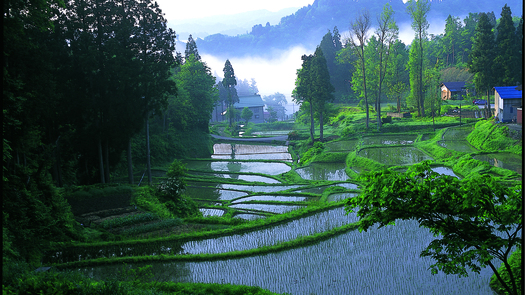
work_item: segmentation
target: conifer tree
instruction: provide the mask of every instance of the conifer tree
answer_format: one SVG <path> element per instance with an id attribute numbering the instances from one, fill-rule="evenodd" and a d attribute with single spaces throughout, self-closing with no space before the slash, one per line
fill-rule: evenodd
<path id="1" fill-rule="evenodd" d="M 198 52 L 196 43 L 191 34 L 190 34 L 188 38 L 188 40 L 186 44 L 185 55 L 185 60 L 188 60 L 192 54 L 195 56 L 195 60 L 200 62 L 201 58 Z"/>
<path id="2" fill-rule="evenodd" d="M 517 77 L 515 70 L 517 65 L 522 57 L 518 53 L 517 41 L 515 29 L 512 18 L 510 9 L 506 4 L 502 9 L 500 21 L 497 27 L 496 40 L 496 56 L 494 62 L 493 70 L 497 73 L 495 76 L 496 80 L 495 79 L 496 86 L 511 86 L 515 85 L 519 82 L 521 77 Z"/>
<path id="3" fill-rule="evenodd" d="M 227 102 L 229 118 L 229 125 L 231 126 L 233 125 L 234 103 L 238 101 L 237 95 L 234 97 L 235 86 L 237 83 L 234 71 L 231 62 L 227 59 L 224 66 L 223 70 L 224 74 L 224 78 L 222 81 L 222 85 L 226 88 L 227 92 Z"/>
<path id="4" fill-rule="evenodd" d="M 495 52 L 496 50 L 494 34 L 492 30 L 493 26 L 491 24 L 487 14 L 482 13 L 476 28 L 476 32 L 474 38 L 472 50 L 469 56 L 468 68 L 470 72 L 474 74 L 473 81 L 478 92 L 485 92 L 487 96 L 486 117 L 490 116 L 488 108 L 490 91 L 494 85 L 493 85 L 496 79 L 493 67 L 493 63 L 495 59 Z"/>

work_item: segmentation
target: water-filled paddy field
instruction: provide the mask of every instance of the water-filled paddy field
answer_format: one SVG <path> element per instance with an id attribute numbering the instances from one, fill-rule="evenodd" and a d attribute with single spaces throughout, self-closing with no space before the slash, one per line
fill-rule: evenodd
<path id="1" fill-rule="evenodd" d="M 127 264 L 132 268 L 151 263 L 155 281 L 222 283 L 254 285 L 279 293 L 302 294 L 493 294 L 488 284 L 493 271 L 487 267 L 478 274 L 470 272 L 468 277 L 440 274 L 432 275 L 428 268 L 434 261 L 419 257 L 420 252 L 433 240 L 433 235 L 413 221 L 399 221 L 396 225 L 367 231 L 349 230 L 310 245 L 234 259 L 215 259 L 211 261 L 190 262 L 172 261 Z M 346 175 L 346 163 L 314 163 L 304 167 L 295 167 L 285 146 L 222 144 L 214 146 L 213 159 L 185 161 L 190 174 L 186 194 L 199 201 L 204 216 L 221 216 L 229 210 L 236 210 L 234 217 L 248 220 L 263 219 L 321 202 L 334 203 L 359 194 L 360 186 Z M 359 220 L 354 213 L 347 214 L 341 206 L 252 231 L 193 241 L 156 243 L 141 255 L 157 255 L 163 253 L 184 255 L 229 253 L 279 245 L 303 237 L 322 233 L 355 223 Z M 406 166 L 432 158 L 413 145 L 417 136 L 365 137 L 360 141 L 354 140 L 327 144 L 328 151 L 354 151 L 359 141 L 364 146 L 357 155 L 391 166 Z M 96 278 L 105 278 L 119 270 L 122 264 L 80 268 L 82 272 Z M 467 127 L 448 130 L 443 137 L 444 143 L 469 134 Z M 295 184 L 281 183 L 278 178 L 294 169 L 304 182 Z M 123 255 L 122 250 L 133 254 L 134 249 L 117 248 L 107 249 L 104 256 Z M 449 167 L 433 167 L 434 172 L 460 177 Z M 497 159 L 496 154 L 473 156 L 477 160 Z M 500 154 L 496 166 L 506 160 Z M 251 162 L 246 160 L 265 160 L 265 162 Z M 327 190 L 335 190 L 332 194 L 326 194 Z M 245 182 L 231 182 L 238 179 Z M 210 209 L 204 205 L 214 205 Z"/>

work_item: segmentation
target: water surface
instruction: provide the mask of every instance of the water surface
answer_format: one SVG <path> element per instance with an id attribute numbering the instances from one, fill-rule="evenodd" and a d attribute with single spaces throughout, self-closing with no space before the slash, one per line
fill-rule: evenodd
<path id="1" fill-rule="evenodd" d="M 425 160 L 432 160 L 432 158 L 427 155 L 423 152 L 417 148 L 408 146 L 407 147 L 391 147 L 369 148 L 362 149 L 358 154 L 359 156 L 367 158 L 389 166 L 410 165 L 421 162 Z"/>

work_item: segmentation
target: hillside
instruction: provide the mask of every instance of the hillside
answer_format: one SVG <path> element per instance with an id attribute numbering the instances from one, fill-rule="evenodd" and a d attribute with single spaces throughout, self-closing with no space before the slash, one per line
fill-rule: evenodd
<path id="1" fill-rule="evenodd" d="M 223 57 L 250 55 L 256 54 L 263 56 L 273 48 L 278 49 L 286 49 L 296 45 L 302 45 L 307 48 L 314 48 L 320 41 L 323 35 L 337 26 L 340 32 L 347 31 L 351 21 L 355 19 L 360 12 L 366 9 L 370 12 L 372 24 L 376 23 L 376 16 L 380 14 L 387 0 L 315 0 L 312 5 L 303 7 L 292 14 L 282 18 L 278 25 L 267 25 L 255 24 L 249 33 L 232 36 L 221 34 L 214 34 L 196 41 L 200 51 L 206 54 Z M 444 22 L 449 14 L 463 18 L 470 13 L 493 11 L 498 19 L 503 6 L 507 3 L 510 7 L 513 15 L 520 16 L 523 8 L 522 1 L 488 0 L 443 0 L 441 1 L 432 1 L 431 9 L 427 18 L 431 25 L 435 22 Z M 406 12 L 406 4 L 401 0 L 388 1 L 395 12 L 395 18 L 399 26 L 408 25 L 411 21 L 410 17 Z"/>

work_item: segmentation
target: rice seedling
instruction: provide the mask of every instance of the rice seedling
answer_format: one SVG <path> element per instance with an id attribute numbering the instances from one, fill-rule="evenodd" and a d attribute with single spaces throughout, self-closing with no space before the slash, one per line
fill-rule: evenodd
<path id="1" fill-rule="evenodd" d="M 226 283 L 259 286 L 274 292 L 296 294 L 473 294 L 493 294 L 488 284 L 492 271 L 488 268 L 483 269 L 480 274 L 470 273 L 468 277 L 447 276 L 441 273 L 433 276 L 427 268 L 432 262 L 427 259 L 419 257 L 420 250 L 434 237 L 423 228 L 419 228 L 417 222 L 405 221 L 393 226 L 370 230 L 366 232 L 352 231 L 313 245 L 293 249 L 281 252 L 237 259 L 196 262 L 172 262 L 152 263 L 155 274 L 160 279 L 178 282 Z M 87 272 L 93 270 L 93 277 L 103 277 L 114 270 L 115 266 L 103 266 L 83 270 Z M 175 269 L 180 270 L 179 274 L 162 278 L 163 274 L 171 272 Z"/>
<path id="2" fill-rule="evenodd" d="M 162 220 L 158 222 L 145 224 L 140 226 L 133 227 L 122 232 L 123 234 L 128 235 L 134 235 L 155 231 L 160 229 L 164 229 L 176 226 L 182 224 L 182 220 L 178 218 L 176 218 L 172 219 Z"/>
<path id="3" fill-rule="evenodd" d="M 130 215 L 118 218 L 111 219 L 105 220 L 99 224 L 104 229 L 116 228 L 141 223 L 157 220 L 160 218 L 156 215 L 151 213 L 144 213 L 138 214 Z"/>

